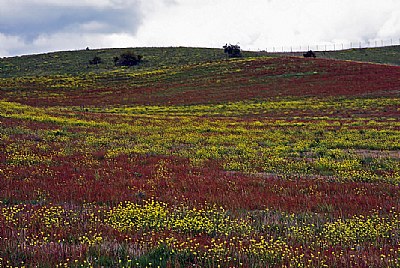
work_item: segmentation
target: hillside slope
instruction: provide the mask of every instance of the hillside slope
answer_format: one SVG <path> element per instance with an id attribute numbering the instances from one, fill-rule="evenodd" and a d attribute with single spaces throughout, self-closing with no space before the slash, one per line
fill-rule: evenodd
<path id="1" fill-rule="evenodd" d="M 316 56 L 319 58 L 333 59 L 344 60 L 367 62 L 384 64 L 395 65 L 400 65 L 400 45 L 396 46 L 392 46 L 372 48 L 363 48 L 359 49 L 357 48 L 342 50 L 332 51 L 316 51 Z M 276 53 L 272 55 L 287 56 L 298 56 L 302 58 L 303 52 L 298 52 L 294 53 Z"/>
<path id="2" fill-rule="evenodd" d="M 147 62 L 133 68 L 114 67 L 109 62 L 118 50 L 106 51 L 102 57 L 108 59 L 104 65 L 86 67 L 86 62 L 94 55 L 86 51 L 32 56 L 2 60 L 3 67 L 7 64 L 0 81 L 0 267 L 358 267 L 400 267 L 400 66 L 395 66 L 328 59 L 306 59 L 298 57 L 249 57 L 227 60 L 220 50 L 172 48 L 158 50 L 144 55 Z"/>
<path id="3" fill-rule="evenodd" d="M 188 56 L 188 49 L 175 49 L 175 56 L 170 58 L 177 64 L 166 64 L 170 59 L 162 58 L 163 49 L 156 49 L 160 54 L 147 56 L 148 62 L 138 67 L 126 68 L 107 66 L 97 68 L 93 66 L 81 73 L 58 73 L 66 68 L 63 64 L 64 60 L 53 60 L 54 72 L 60 74 L 49 74 L 53 71 L 41 70 L 48 73 L 42 76 L 33 76 L 31 70 L 22 71 L 19 77 L 16 72 L 10 77 L 0 78 L 0 98 L 36 106 L 73 106 L 146 105 L 182 105 L 233 102 L 247 100 L 261 100 L 292 97 L 367 97 L 398 96 L 400 87 L 400 67 L 324 59 L 306 59 L 294 57 L 248 57 L 226 60 L 219 54 L 211 61 L 218 51 L 210 50 L 193 50 L 194 55 Z M 27 57 L 24 66 L 35 66 Z M 67 68 L 73 68 L 73 64 Z M 115 54 L 116 51 L 107 55 Z"/>
<path id="4" fill-rule="evenodd" d="M 80 74 L 94 72 L 101 72 L 120 69 L 114 65 L 113 58 L 120 56 L 123 52 L 132 51 L 136 54 L 144 57 L 142 63 L 130 71 L 158 69 L 173 66 L 177 66 L 225 59 L 226 57 L 222 49 L 204 48 L 171 47 L 149 48 L 145 48 L 102 49 L 90 50 L 68 51 L 54 52 L 43 54 L 21 56 L 21 57 L 0 58 L 0 77 L 41 76 L 47 75 Z M 102 63 L 97 65 L 89 65 L 89 61 L 96 56 L 102 58 Z M 242 52 L 245 57 L 259 55 L 255 52 Z"/>

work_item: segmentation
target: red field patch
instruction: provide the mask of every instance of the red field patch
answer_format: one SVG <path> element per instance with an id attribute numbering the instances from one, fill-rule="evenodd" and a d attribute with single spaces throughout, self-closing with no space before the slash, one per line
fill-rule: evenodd
<path id="1" fill-rule="evenodd" d="M 30 105 L 49 106 L 59 105 L 91 106 L 144 104 L 148 105 L 157 104 L 188 104 L 215 103 L 253 99 L 264 99 L 293 96 L 306 97 L 347 97 L 398 96 L 400 84 L 400 67 L 356 62 L 319 59 L 285 58 L 256 58 L 249 60 L 240 60 L 236 62 L 219 62 L 208 64 L 179 67 L 152 73 L 132 76 L 128 73 L 122 73 L 98 74 L 94 74 L 87 77 L 72 77 L 67 81 L 77 79 L 82 83 L 63 82 L 62 77 L 51 77 L 45 80 L 30 78 L 22 78 L 20 82 L 4 79 L 2 87 L 13 89 L 1 91 L 0 98 L 14 100 Z"/>

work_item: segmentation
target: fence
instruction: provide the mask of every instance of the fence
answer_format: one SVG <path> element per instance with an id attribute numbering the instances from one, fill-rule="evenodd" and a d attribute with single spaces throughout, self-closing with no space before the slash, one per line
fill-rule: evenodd
<path id="1" fill-rule="evenodd" d="M 361 49 L 362 48 L 371 48 L 391 46 L 400 45 L 400 39 L 392 39 L 385 40 L 373 40 L 363 41 L 344 43 L 328 43 L 312 45 L 307 45 L 285 46 L 274 46 L 266 48 L 266 52 L 288 53 L 289 52 L 302 52 L 311 50 L 316 51 L 332 51 L 350 49 L 357 48 Z"/>

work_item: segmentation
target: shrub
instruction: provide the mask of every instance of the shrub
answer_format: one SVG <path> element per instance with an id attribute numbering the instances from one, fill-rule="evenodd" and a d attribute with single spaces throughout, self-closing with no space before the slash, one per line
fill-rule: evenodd
<path id="1" fill-rule="evenodd" d="M 223 46 L 225 54 L 226 53 L 227 53 L 229 57 L 241 57 L 241 50 L 239 45 L 234 45 L 228 44 L 230 45 L 225 44 L 227 45 Z"/>
<path id="2" fill-rule="evenodd" d="M 102 61 L 102 60 L 99 56 L 95 56 L 92 60 L 89 60 L 89 64 L 94 65 L 100 64 Z"/>
<path id="3" fill-rule="evenodd" d="M 116 66 L 133 66 L 139 64 L 142 60 L 143 57 L 141 55 L 137 55 L 133 52 L 132 51 L 128 51 L 128 52 L 123 53 L 119 56 L 121 57 L 114 57 L 114 62 Z"/>

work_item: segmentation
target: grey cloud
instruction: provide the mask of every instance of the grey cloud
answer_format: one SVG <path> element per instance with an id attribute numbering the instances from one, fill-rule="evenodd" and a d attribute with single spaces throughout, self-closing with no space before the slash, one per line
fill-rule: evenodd
<path id="1" fill-rule="evenodd" d="M 95 47 L 132 46 L 135 35 L 146 19 L 152 12 L 175 5 L 177 0 L 0 0 L 0 56 L 5 56 L 35 53 L 64 49 L 78 49 L 88 45 Z"/>
<path id="2" fill-rule="evenodd" d="M 78 26 L 94 22 L 98 22 L 104 27 L 96 29 L 101 31 L 102 33 L 129 32 L 133 34 L 136 32 L 142 21 L 139 5 L 138 3 L 135 5 L 131 5 L 126 9 L 114 7 L 106 9 L 87 6 L 85 7 L 73 6 L 69 7 L 39 4 L 23 7 L 16 7 L 13 14 L 3 15 L 0 19 L 0 32 L 7 35 L 17 34 L 28 41 L 32 41 L 41 34 L 52 34 L 58 32 L 74 32 L 86 30 Z"/>

